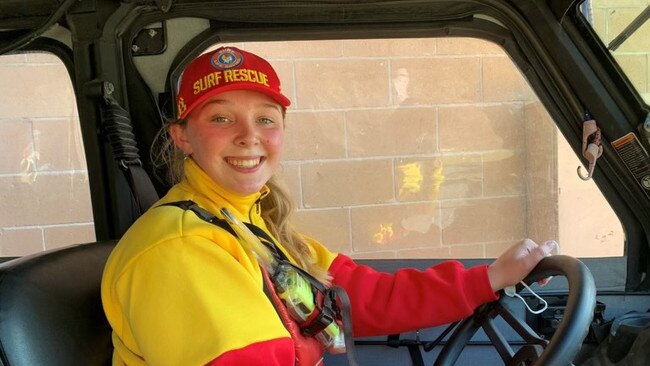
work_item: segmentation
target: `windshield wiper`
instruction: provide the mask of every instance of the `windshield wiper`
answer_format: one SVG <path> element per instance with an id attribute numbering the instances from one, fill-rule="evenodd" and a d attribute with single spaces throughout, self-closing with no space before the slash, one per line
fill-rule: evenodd
<path id="1" fill-rule="evenodd" d="M 621 33 L 611 41 L 608 47 L 609 51 L 614 51 L 626 40 L 646 22 L 650 17 L 650 5 L 648 5 L 643 12 L 640 13 Z"/>

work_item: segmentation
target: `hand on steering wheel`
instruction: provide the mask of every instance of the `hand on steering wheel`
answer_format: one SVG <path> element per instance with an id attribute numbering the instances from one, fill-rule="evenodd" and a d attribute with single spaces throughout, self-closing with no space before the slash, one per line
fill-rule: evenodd
<path id="1" fill-rule="evenodd" d="M 531 330 L 525 322 L 515 316 L 505 303 L 510 299 L 502 295 L 500 300 L 480 306 L 472 316 L 462 321 L 456 328 L 435 362 L 433 366 L 453 366 L 463 349 L 478 329 L 482 327 L 506 365 L 569 365 L 580 349 L 593 318 L 596 301 L 596 291 L 593 278 L 587 267 L 578 259 L 562 255 L 543 258 L 524 280 L 525 283 L 530 284 L 551 276 L 562 275 L 567 278 L 569 289 L 567 303 L 563 318 L 550 341 L 541 338 Z M 494 319 L 498 314 L 528 343 L 515 352 L 495 325 Z"/>

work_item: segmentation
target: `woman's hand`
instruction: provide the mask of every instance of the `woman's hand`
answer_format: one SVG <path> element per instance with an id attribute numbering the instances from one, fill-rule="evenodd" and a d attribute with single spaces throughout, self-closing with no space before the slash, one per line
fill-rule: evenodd
<path id="1" fill-rule="evenodd" d="M 551 255 L 553 251 L 559 249 L 559 245 L 553 240 L 547 241 L 540 245 L 529 239 L 524 239 L 523 241 L 511 247 L 507 250 L 488 267 L 488 277 L 493 290 L 496 292 L 508 286 L 515 285 L 525 278 L 532 269 L 545 257 Z M 545 284 L 549 279 L 541 280 L 539 284 Z"/>

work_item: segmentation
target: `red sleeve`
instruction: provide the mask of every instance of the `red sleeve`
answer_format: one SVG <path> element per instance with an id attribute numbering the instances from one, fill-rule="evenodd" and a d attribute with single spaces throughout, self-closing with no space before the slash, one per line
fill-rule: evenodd
<path id="1" fill-rule="evenodd" d="M 289 338 L 281 338 L 268 341 L 255 343 L 239 349 L 229 351 L 222 354 L 218 357 L 207 364 L 207 366 L 255 365 L 278 366 L 292 365 L 295 362 L 294 347 L 293 341 Z"/>
<path id="2" fill-rule="evenodd" d="M 439 325 L 462 319 L 470 315 L 477 306 L 497 299 L 498 295 L 492 291 L 487 274 L 487 264 L 465 269 L 459 261 L 447 261 L 422 271 L 414 269 L 401 269 L 392 274 L 378 272 L 367 266 L 359 265 L 346 256 L 339 254 L 329 268 L 334 284 L 345 289 L 350 298 L 352 319 L 355 336 L 368 336 L 400 333 Z"/>

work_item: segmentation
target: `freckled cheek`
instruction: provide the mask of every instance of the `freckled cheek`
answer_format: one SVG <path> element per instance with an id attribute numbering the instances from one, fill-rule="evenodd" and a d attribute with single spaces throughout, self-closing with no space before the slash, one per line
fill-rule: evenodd
<path id="1" fill-rule="evenodd" d="M 266 146 L 275 150 L 281 151 L 283 146 L 284 140 L 284 133 L 275 133 L 277 134 L 273 134 L 266 136 L 265 141 Z"/>

